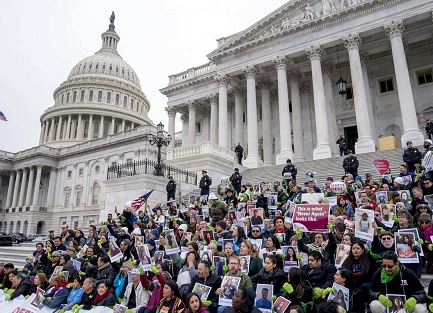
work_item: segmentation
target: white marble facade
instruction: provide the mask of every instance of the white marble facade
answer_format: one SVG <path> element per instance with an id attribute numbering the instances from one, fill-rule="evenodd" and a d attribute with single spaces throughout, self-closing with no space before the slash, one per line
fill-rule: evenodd
<path id="1" fill-rule="evenodd" d="M 352 140 L 356 154 L 375 151 L 378 147 L 378 136 L 392 133 L 397 137 L 399 146 L 405 146 L 406 141 L 411 140 L 417 145 L 423 142 L 425 120 L 432 117 L 433 107 L 430 100 L 433 95 L 431 51 L 433 47 L 433 23 L 432 18 L 433 0 L 292 0 L 248 28 L 233 35 L 218 39 L 218 47 L 207 55 L 209 63 L 169 76 L 169 84 L 160 91 L 168 97 L 169 133 L 174 136 L 176 113 L 182 117 L 182 148 L 209 141 L 232 151 L 239 141 L 247 153 L 245 165 L 251 168 L 275 164 L 284 164 L 287 158 L 298 161 L 333 157 L 339 151 L 335 142 L 340 135 L 346 135 Z M 337 93 L 336 81 L 341 77 L 347 80 L 349 93 L 343 97 Z M 173 145 L 169 149 L 182 149 Z"/>

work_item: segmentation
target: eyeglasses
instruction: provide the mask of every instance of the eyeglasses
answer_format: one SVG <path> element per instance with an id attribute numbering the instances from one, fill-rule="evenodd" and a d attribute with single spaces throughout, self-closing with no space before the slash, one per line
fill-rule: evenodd
<path id="1" fill-rule="evenodd" d="M 261 231 L 259 230 L 252 230 L 253 233 L 259 233 Z"/>
<path id="2" fill-rule="evenodd" d="M 382 237 L 381 240 L 386 240 L 384 241 L 390 240 L 393 238 L 391 237 Z"/>
<path id="3" fill-rule="evenodd" d="M 420 224 L 425 224 L 426 225 L 430 223 L 430 221 L 420 221 Z"/>
<path id="4" fill-rule="evenodd" d="M 391 265 L 387 265 L 383 264 L 380 266 L 383 268 L 392 269 L 396 264 Z"/>
<path id="5" fill-rule="evenodd" d="M 375 216 L 380 216 L 380 214 L 375 214 Z"/>

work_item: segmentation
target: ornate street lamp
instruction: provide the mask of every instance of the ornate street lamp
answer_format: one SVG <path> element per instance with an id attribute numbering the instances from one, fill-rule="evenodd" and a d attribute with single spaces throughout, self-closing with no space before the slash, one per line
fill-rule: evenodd
<path id="1" fill-rule="evenodd" d="M 340 78 L 336 83 L 338 90 L 338 91 L 341 96 L 345 96 L 343 95 L 346 94 L 346 87 L 347 81 L 342 78 L 341 73 L 341 69 L 340 65 L 339 56 L 338 45 L 337 47 L 337 56 L 339 67 L 340 74 Z"/>
<path id="2" fill-rule="evenodd" d="M 155 165 L 153 175 L 158 176 L 164 176 L 163 169 L 163 164 L 161 161 L 161 149 L 163 145 L 168 146 L 172 139 L 170 135 L 166 137 L 164 137 L 164 126 L 161 121 L 157 126 L 157 132 L 156 136 L 153 134 L 148 134 L 148 140 L 151 145 L 156 145 L 158 148 L 157 160 L 157 164 Z"/>

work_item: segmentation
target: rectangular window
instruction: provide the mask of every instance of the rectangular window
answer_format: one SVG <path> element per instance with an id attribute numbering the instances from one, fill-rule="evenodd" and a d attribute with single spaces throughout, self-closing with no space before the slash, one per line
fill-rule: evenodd
<path id="1" fill-rule="evenodd" d="M 433 68 L 428 68 L 426 69 L 418 70 L 416 73 L 419 86 L 420 85 L 421 85 L 433 82 L 432 69 Z"/>
<path id="2" fill-rule="evenodd" d="M 258 107 L 257 112 L 258 119 L 259 121 L 262 120 L 262 107 L 260 107 L 262 106 Z"/>
<path id="3" fill-rule="evenodd" d="M 246 121 L 246 113 L 247 112 L 243 111 L 243 122 L 245 125 Z"/>
<path id="4" fill-rule="evenodd" d="M 65 207 L 69 207 L 70 201 L 70 192 L 66 192 L 65 195 L 64 207 L 67 208 Z"/>
<path id="5" fill-rule="evenodd" d="M 379 80 L 379 83 L 380 93 L 384 93 L 392 91 L 394 91 L 393 79 L 394 78 L 391 77 L 387 78 Z"/>
<path id="6" fill-rule="evenodd" d="M 72 171 L 68 171 L 67 173 L 67 177 L 69 180 L 72 176 Z"/>
<path id="7" fill-rule="evenodd" d="M 197 123 L 196 124 L 196 134 L 201 134 L 201 123 L 199 122 Z"/>
<path id="8" fill-rule="evenodd" d="M 353 91 L 352 87 L 346 87 L 346 92 L 345 96 L 346 100 L 350 100 L 353 99 Z"/>
<path id="9" fill-rule="evenodd" d="M 80 168 L 79 171 L 79 176 L 83 176 L 83 168 Z"/>
<path id="10" fill-rule="evenodd" d="M 82 190 L 77 190 L 76 195 L 76 201 L 75 205 L 76 207 L 80 207 L 81 204 Z"/>
<path id="11" fill-rule="evenodd" d="M 131 160 L 130 158 L 126 160 L 127 165 L 128 164 L 132 164 L 133 163 L 132 158 Z"/>

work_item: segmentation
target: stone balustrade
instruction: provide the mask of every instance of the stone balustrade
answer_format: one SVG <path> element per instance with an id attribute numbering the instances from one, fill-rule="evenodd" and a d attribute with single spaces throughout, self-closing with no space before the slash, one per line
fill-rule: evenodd
<path id="1" fill-rule="evenodd" d="M 205 154 L 210 154 L 224 159 L 229 161 L 233 161 L 235 157 L 235 153 L 234 152 L 219 146 L 210 142 L 205 142 L 197 144 L 176 148 L 172 150 L 167 151 L 167 160 L 173 160 L 183 158 L 198 156 Z"/>
<path id="2" fill-rule="evenodd" d="M 169 76 L 169 86 L 189 79 L 197 77 L 202 75 L 207 74 L 216 70 L 216 65 L 210 62 L 196 67 L 194 67 L 180 73 Z"/>

